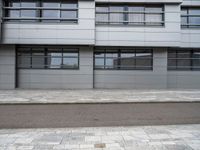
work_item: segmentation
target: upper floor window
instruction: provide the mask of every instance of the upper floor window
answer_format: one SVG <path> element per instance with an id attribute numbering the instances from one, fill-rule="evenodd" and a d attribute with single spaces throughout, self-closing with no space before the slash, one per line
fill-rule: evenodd
<path id="1" fill-rule="evenodd" d="M 94 55 L 94 63 L 95 69 L 106 69 L 127 70 L 152 70 L 153 66 L 153 53 L 151 49 L 96 49 Z"/>
<path id="2" fill-rule="evenodd" d="M 181 26 L 184 28 L 200 28 L 200 8 L 193 7 L 189 8 L 187 7 L 183 7 L 181 10 Z"/>
<path id="3" fill-rule="evenodd" d="M 196 70 L 200 71 L 200 50 L 196 49 L 172 49 L 168 51 L 168 70 Z"/>
<path id="4" fill-rule="evenodd" d="M 11 21 L 30 22 L 62 22 L 77 23 L 78 21 L 78 0 L 6 0 L 4 4 L 4 20 L 7 21 Z"/>
<path id="5" fill-rule="evenodd" d="M 105 5 L 97 4 L 96 9 L 96 24 L 103 24 L 122 25 L 151 26 L 163 26 L 164 24 L 164 7 L 161 5 L 119 5 L 109 4 Z"/>

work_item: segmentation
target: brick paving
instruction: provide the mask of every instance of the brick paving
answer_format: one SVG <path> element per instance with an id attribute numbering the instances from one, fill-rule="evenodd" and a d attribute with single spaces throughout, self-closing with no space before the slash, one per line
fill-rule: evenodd
<path id="1" fill-rule="evenodd" d="M 124 102 L 200 102 L 200 91 L 198 90 L 116 90 L 118 89 L 112 90 L 103 90 L 99 89 L 83 90 L 28 90 L 19 89 L 15 90 L 0 90 L 0 104 L 11 103 L 95 103 Z"/>
<path id="2" fill-rule="evenodd" d="M 200 150 L 200 125 L 196 124 L 192 125 L 182 125 L 160 126 L 142 126 L 120 127 L 105 127 L 93 128 L 95 127 L 87 128 L 67 128 L 45 129 L 0 129 L 0 150 L 65 150 Z"/>

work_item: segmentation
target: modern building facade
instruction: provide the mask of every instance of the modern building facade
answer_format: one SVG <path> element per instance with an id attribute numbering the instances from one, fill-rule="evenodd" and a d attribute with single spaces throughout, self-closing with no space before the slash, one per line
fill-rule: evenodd
<path id="1" fill-rule="evenodd" d="M 1 31 L 0 58 L 0 89 L 13 89 L 17 88 L 36 89 L 89 89 L 93 88 L 144 89 L 190 88 L 200 88 L 200 0 L 0 0 Z"/>

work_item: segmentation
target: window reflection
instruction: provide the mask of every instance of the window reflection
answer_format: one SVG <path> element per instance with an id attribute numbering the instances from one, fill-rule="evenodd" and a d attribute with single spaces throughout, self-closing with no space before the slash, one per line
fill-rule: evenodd
<path id="1" fill-rule="evenodd" d="M 143 25 L 160 26 L 164 25 L 164 14 L 163 10 L 164 10 L 162 5 L 152 5 L 148 6 L 142 5 L 132 5 L 128 4 L 130 5 L 106 5 L 108 6 L 98 5 L 96 7 L 96 23 L 99 24 L 116 24 L 135 25 Z"/>
<path id="2" fill-rule="evenodd" d="M 52 0 L 44 0 L 40 1 L 26 0 L 17 1 L 11 0 L 9 0 L 5 2 L 5 6 L 8 7 L 13 7 L 11 8 L 5 8 L 4 19 L 6 21 L 18 21 L 25 22 L 29 21 L 34 22 L 32 21 L 43 22 L 66 22 L 77 23 L 78 19 L 78 0 L 64 0 L 60 1 Z M 37 18 L 42 18 L 40 19 Z"/>
<path id="3" fill-rule="evenodd" d="M 190 50 L 192 49 L 187 50 L 183 50 L 179 49 L 181 50 L 169 50 L 168 53 L 168 69 L 171 70 L 200 70 L 200 50 Z"/>
<path id="4" fill-rule="evenodd" d="M 79 65 L 79 57 L 78 50 L 74 48 L 72 52 L 71 49 L 55 48 L 47 48 L 49 47 L 41 48 L 27 48 L 27 50 L 25 52 L 23 46 L 21 49 L 21 47 L 17 49 L 18 57 L 18 68 L 24 68 L 43 69 L 51 69 L 55 68 L 66 69 L 78 69 Z"/>
<path id="5" fill-rule="evenodd" d="M 200 26 L 200 8 L 190 7 L 183 7 L 181 10 L 181 26 L 184 28 L 199 28 Z"/>
<path id="6" fill-rule="evenodd" d="M 152 51 L 150 50 L 137 50 L 139 51 L 133 50 L 106 50 L 101 52 L 97 50 L 95 52 L 95 61 L 94 59 L 95 65 L 95 69 L 116 69 L 121 70 L 125 69 L 136 70 L 151 70 L 152 68 Z"/>

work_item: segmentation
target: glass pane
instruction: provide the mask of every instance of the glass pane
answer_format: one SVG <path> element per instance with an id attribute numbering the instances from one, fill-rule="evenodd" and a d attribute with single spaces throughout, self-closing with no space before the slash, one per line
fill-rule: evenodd
<path id="1" fill-rule="evenodd" d="M 9 17 L 16 18 L 20 18 L 20 11 L 18 10 L 9 10 L 8 15 Z"/>
<path id="2" fill-rule="evenodd" d="M 151 58 L 152 56 L 152 52 L 149 50 L 137 50 L 136 53 L 136 57 L 139 58 Z"/>
<path id="3" fill-rule="evenodd" d="M 69 8 L 73 9 L 78 7 L 78 1 L 76 0 L 71 0 L 65 1 L 67 0 L 62 0 L 61 5 L 62 8 Z"/>
<path id="4" fill-rule="evenodd" d="M 177 62 L 177 69 L 184 70 L 190 70 L 191 68 L 191 59 L 178 59 Z"/>
<path id="5" fill-rule="evenodd" d="M 77 17 L 77 11 L 61 11 L 61 18 L 74 19 L 78 18 Z"/>
<path id="6" fill-rule="evenodd" d="M 124 14 L 123 13 L 124 7 L 120 6 L 111 6 L 110 9 L 111 12 L 117 12 L 115 13 L 110 13 L 110 22 L 113 22 L 114 25 L 116 23 L 117 24 L 121 23 L 119 24 L 123 24 L 124 18 Z"/>
<path id="7" fill-rule="evenodd" d="M 60 11 L 58 10 L 42 10 L 42 17 L 47 18 L 60 18 Z"/>
<path id="8" fill-rule="evenodd" d="M 128 8 L 129 12 L 144 12 L 144 6 L 129 6 Z"/>
<path id="9" fill-rule="evenodd" d="M 95 52 L 95 57 L 104 57 L 104 52 Z"/>
<path id="10" fill-rule="evenodd" d="M 121 58 L 134 58 L 135 56 L 135 52 L 127 52 L 129 51 L 125 52 L 124 51 L 122 52 L 121 53 Z"/>
<path id="11" fill-rule="evenodd" d="M 20 57 L 19 55 L 17 59 L 18 61 L 18 67 L 21 68 L 30 68 L 31 66 L 31 59 L 30 54 L 24 54 L 26 53 L 22 54 Z"/>
<path id="12" fill-rule="evenodd" d="M 95 58 L 95 68 L 104 68 L 104 58 Z"/>
<path id="13" fill-rule="evenodd" d="M 164 8 L 157 6 L 159 7 L 145 7 L 145 11 L 148 12 L 162 12 L 162 9 Z"/>
<path id="14" fill-rule="evenodd" d="M 47 62 L 48 68 L 61 68 L 62 62 L 62 57 L 48 57 Z M 54 53 L 55 55 L 52 56 L 58 56 L 59 54 L 58 55 Z"/>
<path id="15" fill-rule="evenodd" d="M 192 61 L 193 66 L 193 70 L 200 70 L 200 51 L 194 51 L 193 54 L 193 63 Z"/>
<path id="16" fill-rule="evenodd" d="M 78 66 L 78 58 L 63 58 L 63 68 L 77 68 Z"/>
<path id="17" fill-rule="evenodd" d="M 32 68 L 44 68 L 44 57 L 38 56 L 36 57 L 32 57 Z"/>
<path id="18" fill-rule="evenodd" d="M 96 9 L 97 12 L 108 12 L 109 8 L 110 7 L 104 6 L 97 6 Z"/>
<path id="19" fill-rule="evenodd" d="M 169 69 L 176 69 L 176 59 L 168 59 L 168 65 Z"/>
<path id="20" fill-rule="evenodd" d="M 169 51 L 168 54 L 168 58 L 176 58 L 176 51 Z"/>
<path id="21" fill-rule="evenodd" d="M 139 58 L 141 59 L 136 59 L 136 69 L 148 70 L 152 68 L 152 59 L 144 58 Z"/>
<path id="22" fill-rule="evenodd" d="M 49 56 L 52 57 L 62 57 L 62 53 L 56 52 L 48 52 L 48 58 Z"/>
<path id="23" fill-rule="evenodd" d="M 197 58 L 200 59 L 200 50 L 194 50 L 193 53 L 193 58 Z"/>
<path id="24" fill-rule="evenodd" d="M 99 22 L 105 22 L 105 25 L 108 21 L 108 17 L 109 18 L 108 14 L 96 14 L 96 21 Z"/>
<path id="25" fill-rule="evenodd" d="M 18 0 L 11 0 L 9 3 L 9 7 L 20 7 L 20 1 Z"/>
<path id="26" fill-rule="evenodd" d="M 186 25 L 187 23 L 187 17 L 181 17 L 181 23 L 182 25 Z"/>
<path id="27" fill-rule="evenodd" d="M 33 17 L 31 18 L 37 17 L 37 11 L 35 10 L 21 10 L 21 17 L 27 17 L 25 18 L 31 17 L 29 18 Z"/>
<path id="28" fill-rule="evenodd" d="M 133 57 L 131 53 L 129 57 L 128 54 L 124 54 L 122 58 L 122 54 L 120 60 L 120 68 L 123 69 L 131 69 L 135 68 L 135 62 L 134 55 Z"/>
<path id="29" fill-rule="evenodd" d="M 124 18 L 124 17 L 123 13 L 110 13 L 110 22 L 114 24 L 123 24 Z"/>
<path id="30" fill-rule="evenodd" d="M 35 1 L 36 2 L 30 1 L 21 1 L 21 7 L 37 7 L 37 2 Z"/>
<path id="31" fill-rule="evenodd" d="M 56 8 L 60 7 L 60 2 L 58 1 L 49 0 L 45 1 L 43 0 L 42 3 L 42 7 L 58 7 Z"/>
<path id="32" fill-rule="evenodd" d="M 124 9 L 124 7 L 122 6 L 110 6 L 110 11 L 113 12 L 122 12 Z"/>
<path id="33" fill-rule="evenodd" d="M 160 14 L 146 14 L 145 18 L 146 20 L 145 21 L 149 24 L 159 24 L 157 23 L 162 22 L 162 15 Z"/>
<path id="34" fill-rule="evenodd" d="M 187 9 L 182 8 L 181 11 L 181 15 L 187 15 Z"/>
<path id="35" fill-rule="evenodd" d="M 132 24 L 137 24 L 135 25 L 140 24 L 138 25 L 144 24 L 144 14 L 128 14 L 128 19 L 131 25 Z"/>
<path id="36" fill-rule="evenodd" d="M 196 25 L 200 25 L 200 17 L 189 17 L 189 24 Z"/>
<path id="37" fill-rule="evenodd" d="M 177 54 L 177 58 L 191 58 L 191 51 L 187 50 L 189 51 L 178 51 Z"/>
<path id="38" fill-rule="evenodd" d="M 191 8 L 189 10 L 189 14 L 192 15 L 200 15 L 200 9 L 198 8 L 199 9 Z"/>
<path id="39" fill-rule="evenodd" d="M 72 53 L 68 52 L 64 52 L 63 55 L 64 57 L 68 56 L 66 57 L 78 57 L 78 53 L 76 53 L 70 52 Z"/>
<path id="40" fill-rule="evenodd" d="M 106 50 L 106 57 L 118 57 L 118 52 L 116 51 L 110 50 Z"/>
<path id="41" fill-rule="evenodd" d="M 105 68 L 117 68 L 119 63 L 119 59 L 117 58 L 106 58 L 106 63 Z"/>

